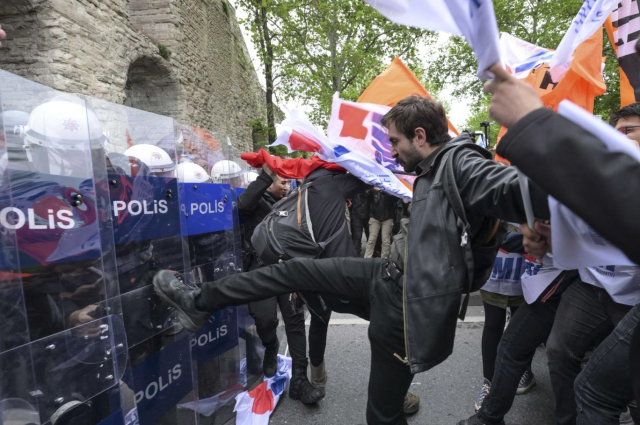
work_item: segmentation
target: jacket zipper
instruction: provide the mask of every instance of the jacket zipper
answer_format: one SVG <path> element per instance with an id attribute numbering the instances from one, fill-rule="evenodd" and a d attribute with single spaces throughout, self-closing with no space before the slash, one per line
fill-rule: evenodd
<path id="1" fill-rule="evenodd" d="M 401 360 L 402 362 L 411 367 L 410 358 L 409 347 L 407 333 L 406 305 L 406 285 L 408 278 L 408 272 L 407 263 L 408 259 L 407 255 L 409 242 L 409 231 L 406 236 L 405 247 L 404 266 L 405 274 L 404 272 L 403 293 L 403 312 L 404 332 L 405 352 L 405 356 L 404 360 L 403 358 L 394 352 L 394 356 Z M 428 170 L 417 176 L 416 181 L 421 177 L 428 173 Z M 415 188 L 415 182 L 414 187 Z"/>

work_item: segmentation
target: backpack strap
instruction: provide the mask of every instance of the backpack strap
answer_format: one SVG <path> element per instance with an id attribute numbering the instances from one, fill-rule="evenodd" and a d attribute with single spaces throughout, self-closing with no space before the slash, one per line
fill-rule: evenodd
<path id="1" fill-rule="evenodd" d="M 345 229 L 346 225 L 346 218 L 343 222 L 342 226 L 332 235 L 325 241 L 323 242 L 319 242 L 318 245 L 324 250 L 325 247 L 330 243 Z"/>
<path id="2" fill-rule="evenodd" d="M 461 144 L 451 149 L 444 154 L 434 182 L 439 182 L 442 174 L 444 174 L 442 181 L 444 193 L 452 208 L 456 217 L 457 225 L 462 231 L 461 241 L 460 245 L 463 249 L 463 256 L 467 269 L 467 273 L 469 282 L 465 296 L 462 302 L 458 317 L 464 321 L 469 301 L 471 289 L 473 285 L 473 276 L 474 266 L 473 255 L 469 235 L 469 225 L 466 216 L 463 203 L 458 190 L 455 178 L 453 162 L 455 158 L 455 153 L 470 146 L 469 144 Z"/>

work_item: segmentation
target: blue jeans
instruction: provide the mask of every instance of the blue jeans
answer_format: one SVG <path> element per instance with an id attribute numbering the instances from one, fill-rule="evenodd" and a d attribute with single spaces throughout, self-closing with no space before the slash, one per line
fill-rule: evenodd
<path id="1" fill-rule="evenodd" d="M 574 385 L 577 405 L 577 425 L 589 425 L 593 424 L 604 425 L 610 424 L 619 425 L 619 416 L 633 399 L 634 395 L 630 367 L 630 347 L 632 336 L 640 321 L 640 304 L 632 308 L 618 324 L 615 329 L 598 347 L 594 352 L 585 368 L 579 375 Z"/>
<path id="2" fill-rule="evenodd" d="M 489 425 L 501 424 L 505 416 L 511 408 L 513 403 L 520 378 L 531 362 L 537 347 L 546 341 L 551 331 L 562 294 L 578 278 L 577 271 L 563 272 L 543 293 L 533 304 L 523 304 L 512 318 L 509 325 L 506 329 L 499 344 L 490 393 L 485 399 L 477 416 Z"/>
<path id="3" fill-rule="evenodd" d="M 631 307 L 627 305 L 616 303 L 605 290 L 578 280 L 564 293 L 556 315 L 556 319 L 547 343 L 546 351 L 555 401 L 555 411 L 556 425 L 572 425 L 576 423 L 577 410 L 574 383 L 581 371 L 581 365 L 587 351 L 600 344 L 611 334 L 616 326 L 629 311 Z"/>

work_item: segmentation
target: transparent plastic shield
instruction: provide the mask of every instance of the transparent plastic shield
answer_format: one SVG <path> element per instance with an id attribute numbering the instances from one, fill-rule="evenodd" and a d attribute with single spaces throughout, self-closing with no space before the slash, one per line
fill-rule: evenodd
<path id="1" fill-rule="evenodd" d="M 156 272 L 162 269 L 169 269 L 182 278 L 184 271 L 184 253 L 182 247 L 179 202 L 176 168 L 176 145 L 179 137 L 173 119 L 103 101 L 92 99 L 91 104 L 110 137 L 102 159 L 105 166 L 108 191 L 110 199 L 108 213 L 112 229 L 119 294 L 119 304 L 127 332 L 129 349 L 174 326 L 178 326 L 171 308 L 161 301 L 152 289 L 152 279 Z"/>
<path id="2" fill-rule="evenodd" d="M 229 160 L 225 135 L 182 125 L 183 143 L 183 152 L 178 164 L 184 245 L 189 247 L 190 268 L 189 282 L 195 286 L 208 281 L 214 281 L 239 270 L 235 247 L 237 226 L 234 219 L 232 179 L 242 179 L 241 175 Z M 198 332 L 191 334 L 191 342 L 194 373 L 197 378 L 197 401 L 185 403 L 180 407 L 200 414 L 206 424 L 230 418 L 231 409 L 225 406 L 233 403 L 234 397 L 242 387 L 239 377 L 239 361 L 237 313 L 235 308 L 226 308 L 214 313 L 212 320 L 203 326 Z M 233 168 L 234 175 L 228 172 Z"/>
<path id="3" fill-rule="evenodd" d="M 104 146 L 108 138 L 94 112 L 84 98 L 61 93 L 0 70 L 0 93 L 2 109 L 2 131 L 0 153 L 0 316 L 5 326 L 0 341 L 0 406 L 5 423 L 29 416 L 30 409 L 37 412 L 41 423 L 61 418 L 78 409 L 92 409 L 87 402 L 117 385 L 126 363 L 126 342 L 122 324 L 111 324 L 118 318 L 109 315 L 105 307 L 109 292 L 106 284 L 114 279 L 105 268 L 102 235 L 104 217 L 101 213 L 101 199 L 96 190 L 95 159 L 104 156 Z M 110 379 L 83 379 L 99 375 Z"/>

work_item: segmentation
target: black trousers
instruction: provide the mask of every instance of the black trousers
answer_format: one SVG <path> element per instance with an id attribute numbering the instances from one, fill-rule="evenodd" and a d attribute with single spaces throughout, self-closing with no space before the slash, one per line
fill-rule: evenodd
<path id="1" fill-rule="evenodd" d="M 250 315 L 255 319 L 257 333 L 265 347 L 271 346 L 277 343 L 277 328 L 278 324 L 277 307 L 279 306 L 281 311 L 293 363 L 305 363 L 306 355 L 306 339 L 304 310 L 296 308 L 295 302 L 289 294 L 284 294 L 258 301 L 248 303 Z"/>
<path id="2" fill-rule="evenodd" d="M 368 226 L 363 218 L 357 215 L 352 215 L 350 223 L 351 223 L 351 230 L 352 238 L 355 249 L 358 256 L 362 256 L 362 237 L 365 226 L 368 227 Z"/>
<path id="3" fill-rule="evenodd" d="M 347 299 L 353 305 L 358 304 L 362 316 L 371 318 L 368 333 L 371 346 L 371 366 L 369 380 L 366 418 L 369 425 L 403 425 L 407 423 L 403 408 L 403 401 L 413 378 L 408 366 L 396 357 L 405 358 L 405 349 L 402 298 L 400 286 L 390 279 L 386 270 L 386 261 L 382 259 L 332 258 L 323 260 L 297 259 L 245 273 L 232 275 L 216 281 L 203 283 L 201 295 L 208 309 L 213 310 L 298 291 L 309 291 L 321 295 L 325 300 Z"/>

